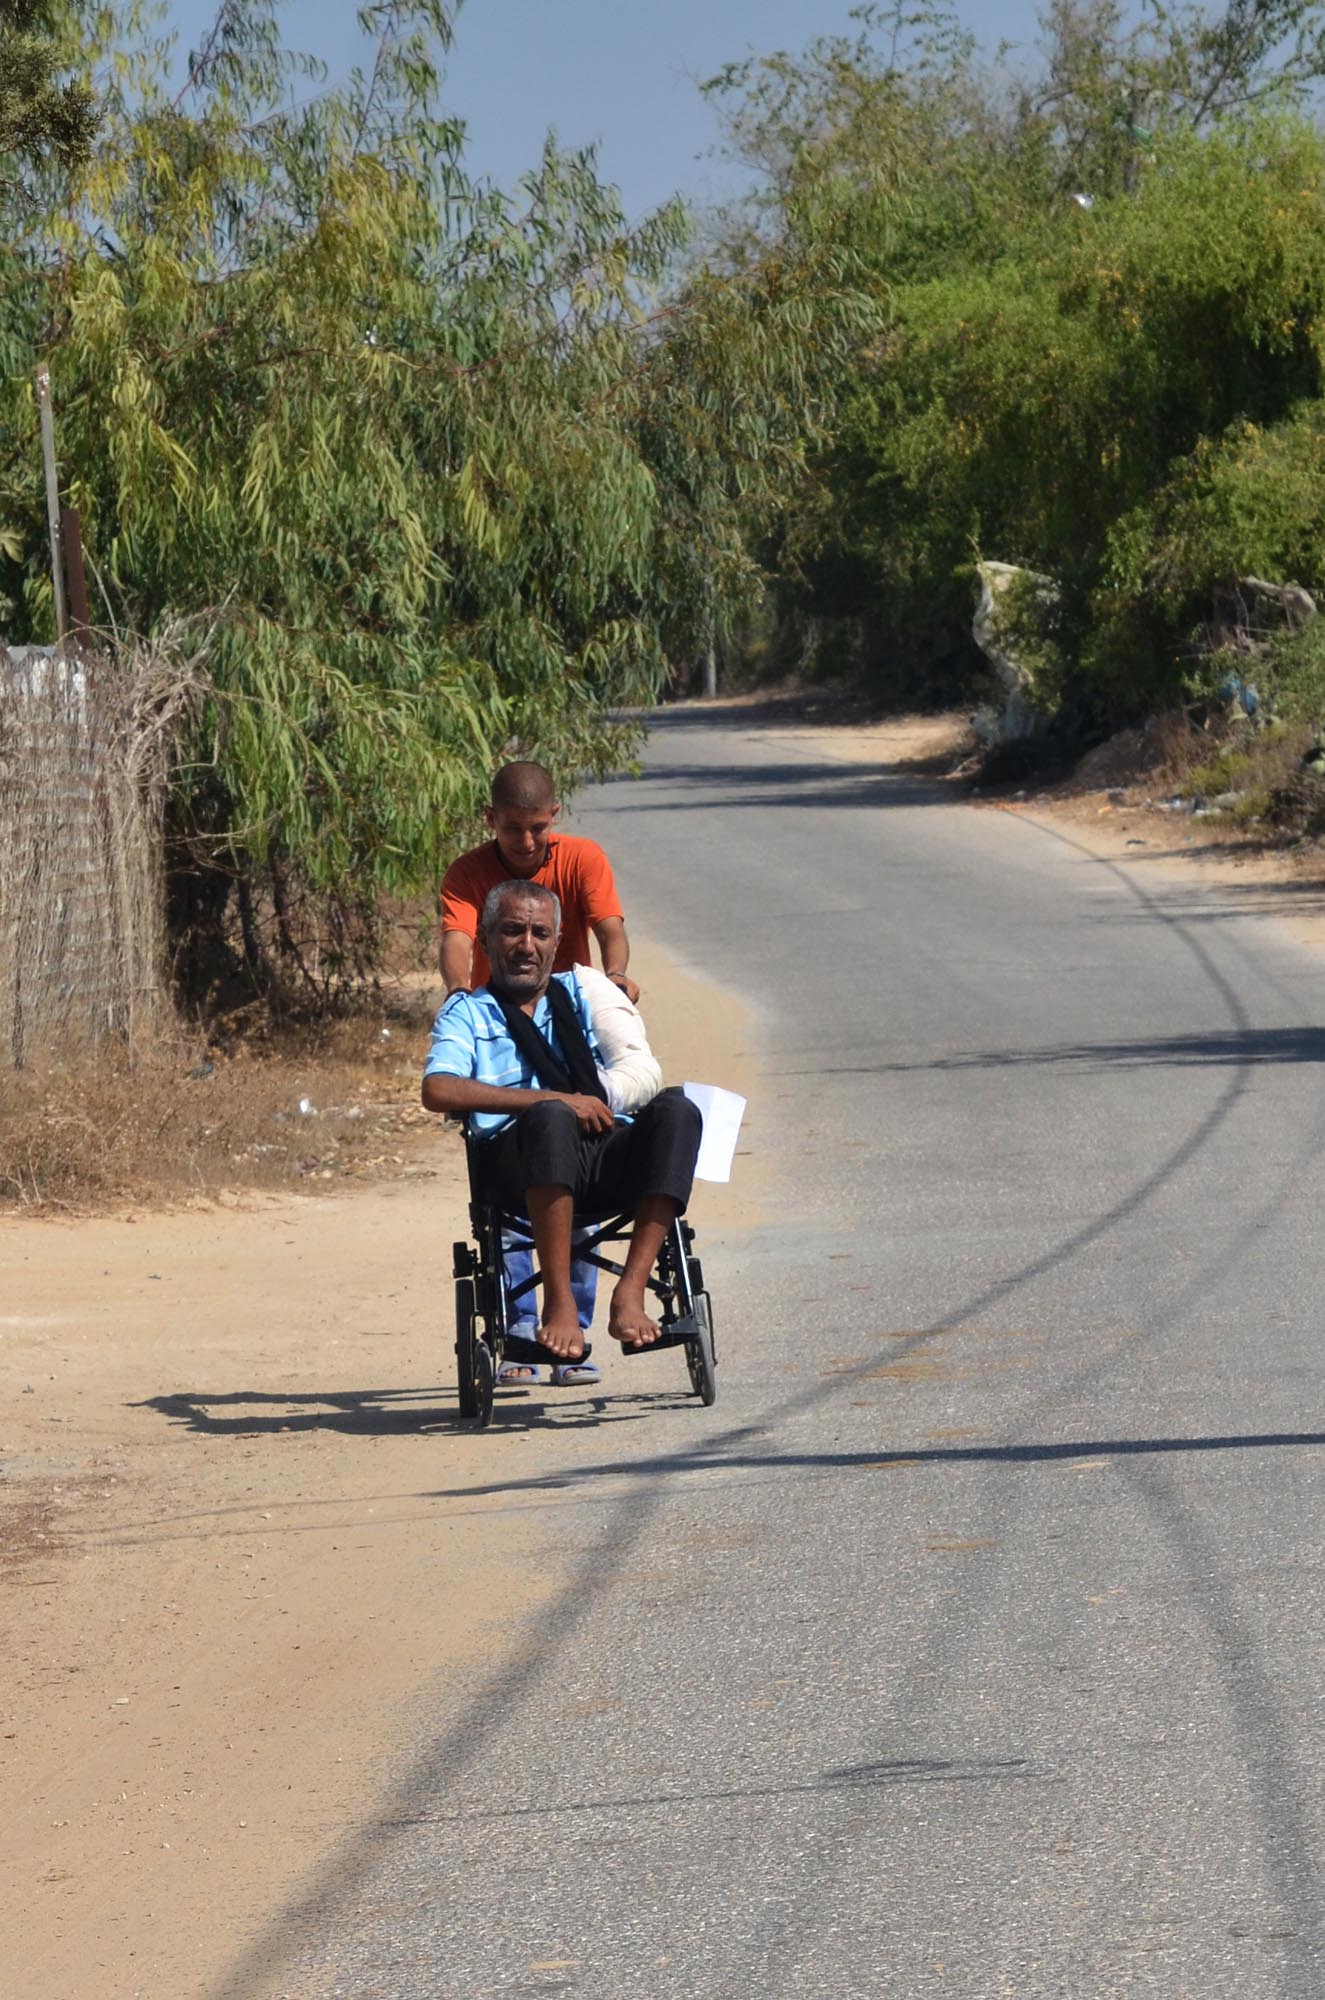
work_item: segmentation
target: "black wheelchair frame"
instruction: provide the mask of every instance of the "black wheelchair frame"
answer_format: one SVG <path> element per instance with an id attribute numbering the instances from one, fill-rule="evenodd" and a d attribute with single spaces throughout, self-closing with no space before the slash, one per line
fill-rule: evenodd
<path id="1" fill-rule="evenodd" d="M 505 1245 L 535 1253 L 529 1221 L 478 1197 L 475 1148 L 483 1143 L 465 1134 L 470 1193 L 470 1218 L 474 1241 L 453 1244 L 457 1370 L 460 1416 L 484 1429 L 491 1421 L 497 1374 L 504 1361 L 556 1365 L 564 1360 L 540 1344 L 509 1333 L 509 1302 L 533 1295 L 542 1278 L 535 1263 L 531 1276 L 507 1292 L 504 1274 Z M 621 1350 L 627 1354 L 651 1354 L 671 1347 L 684 1347 L 691 1388 L 706 1407 L 716 1401 L 715 1352 L 711 1303 L 694 1248 L 694 1230 L 684 1218 L 676 1218 L 666 1234 L 648 1289 L 661 1305 L 660 1339 L 647 1347 Z M 585 1215 L 577 1211 L 575 1256 L 619 1277 L 625 1266 L 602 1254 L 602 1245 L 628 1241 L 634 1221 L 630 1214 Z"/>

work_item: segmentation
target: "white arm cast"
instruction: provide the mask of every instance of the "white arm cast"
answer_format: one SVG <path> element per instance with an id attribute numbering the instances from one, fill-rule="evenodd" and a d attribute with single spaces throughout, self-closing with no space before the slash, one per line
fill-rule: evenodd
<path id="1" fill-rule="evenodd" d="M 577 964 L 574 971 L 589 1007 L 594 1033 L 606 1067 L 600 1071 L 612 1111 L 631 1114 L 641 1110 L 662 1088 L 662 1072 L 649 1047 L 642 1017 L 623 991 L 596 968 Z"/>

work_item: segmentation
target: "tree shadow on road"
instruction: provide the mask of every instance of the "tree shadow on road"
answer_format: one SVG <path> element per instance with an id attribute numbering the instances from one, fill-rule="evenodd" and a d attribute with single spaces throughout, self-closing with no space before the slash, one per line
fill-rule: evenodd
<path id="1" fill-rule="evenodd" d="M 1080 1465 L 1085 1460 L 1176 1454 L 1325 1447 L 1325 1431 L 1178 1437 L 1099 1439 L 836 1452 L 721 1451 L 701 1450 L 579 1466 L 564 1466 L 545 1474 L 481 1485 L 440 1489 L 429 1498 L 467 1499 L 545 1490 L 563 1490 L 614 1476 L 647 1479 L 699 1472 L 842 1472 L 967 1465 L 1024 1466 Z"/>
<path id="2" fill-rule="evenodd" d="M 919 1061 L 896 1060 L 843 1065 L 819 1064 L 810 1069 L 774 1070 L 776 1076 L 962 1071 L 1025 1067 L 1074 1067 L 1091 1070 L 1316 1064 L 1325 1062 L 1325 1029 L 1315 1024 L 1271 1029 L 1239 1027 L 1204 1032 L 1093 1043 L 1076 1043 L 1017 1049 L 964 1051 Z"/>
<path id="3" fill-rule="evenodd" d="M 761 1784 L 756 1783 L 707 1789 L 688 1784 L 684 1789 L 597 1794 L 570 1802 L 564 1799 L 507 1805 L 495 1804 L 452 1811 L 405 1812 L 383 1823 L 390 1832 L 421 1826 L 465 1826 L 506 1821 L 607 1812 L 617 1813 L 672 1806 L 693 1810 L 697 1805 L 827 1794 L 881 1787 L 1044 1781 L 1045 1768 L 1026 1757 L 918 1757 L 891 1759 L 828 1770 L 813 1779 Z"/>
<path id="4" fill-rule="evenodd" d="M 612 793 L 617 786 L 629 786 L 629 808 L 632 814 L 711 811 L 718 793 L 722 809 L 825 808 L 885 808 L 953 802 L 953 790 L 909 764 L 889 766 L 881 760 L 876 766 L 835 762 L 762 763 L 748 768 L 672 764 L 644 778 L 608 780 L 595 799 L 595 810 L 610 810 L 617 802 Z M 666 789 L 666 797 L 653 796 L 650 787 L 656 784 Z M 685 786 L 686 796 L 673 796 L 674 788 Z"/>

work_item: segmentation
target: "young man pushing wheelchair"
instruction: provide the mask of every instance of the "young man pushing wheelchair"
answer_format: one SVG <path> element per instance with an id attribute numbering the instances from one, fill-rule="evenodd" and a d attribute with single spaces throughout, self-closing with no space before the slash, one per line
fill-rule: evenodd
<path id="1" fill-rule="evenodd" d="M 436 1018 L 422 1086 L 422 1104 L 433 1112 L 463 1116 L 479 1140 L 484 1198 L 528 1217 L 544 1282 L 540 1344 L 568 1364 L 584 1354 L 584 1342 L 569 1274 L 574 1214 L 632 1213 L 633 1228 L 623 1272 L 611 1296 L 609 1334 L 631 1351 L 657 1342 L 659 1330 L 646 1311 L 646 1287 L 665 1235 L 688 1203 L 701 1134 L 701 1115 L 680 1088 L 663 1089 L 631 1120 L 617 1120 L 607 1102 L 589 1007 L 574 971 L 553 975 L 561 911 L 554 893 L 530 881 L 512 880 L 494 887 L 484 905 L 479 934 L 491 966 L 487 985 L 450 995 Z"/>

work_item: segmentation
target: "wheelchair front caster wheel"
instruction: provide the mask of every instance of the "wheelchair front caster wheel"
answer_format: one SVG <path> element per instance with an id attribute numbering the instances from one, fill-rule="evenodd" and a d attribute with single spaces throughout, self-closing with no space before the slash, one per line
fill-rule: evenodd
<path id="1" fill-rule="evenodd" d="M 492 1418 L 495 1381 L 495 1368 L 492 1353 L 484 1340 L 476 1342 L 474 1374 L 475 1421 L 478 1428 L 488 1428 Z"/>
<path id="2" fill-rule="evenodd" d="M 458 1277 L 455 1286 L 456 1336 L 455 1345 L 459 1409 L 462 1419 L 475 1423 L 480 1428 L 486 1428 L 491 1421 L 495 1380 L 495 1372 L 492 1351 L 477 1331 L 475 1286 L 472 1277 Z"/>
<path id="3" fill-rule="evenodd" d="M 685 1352 L 692 1389 L 706 1407 L 712 1406 L 716 1400 L 715 1358 L 710 1301 L 706 1292 L 696 1292 L 693 1308 L 697 1329 L 696 1336 L 685 1343 Z"/>

